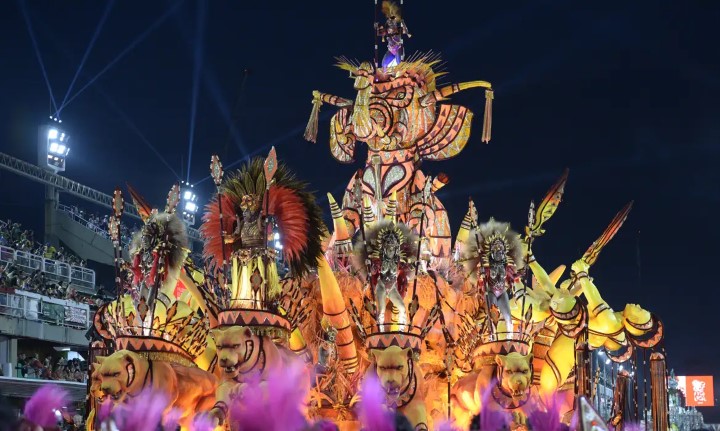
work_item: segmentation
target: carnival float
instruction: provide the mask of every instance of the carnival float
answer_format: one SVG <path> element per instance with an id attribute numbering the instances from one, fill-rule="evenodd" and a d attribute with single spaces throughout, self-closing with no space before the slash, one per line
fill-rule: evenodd
<path id="1" fill-rule="evenodd" d="M 343 197 L 328 196 L 332 225 L 326 227 L 316 198 L 272 149 L 267 158 L 255 158 L 234 172 L 224 172 L 220 160 L 214 155 L 209 168 L 217 189 L 203 216 L 204 267 L 191 262 L 186 227 L 178 215 L 179 187 L 172 186 L 164 208 L 154 208 L 133 188 L 128 191 L 145 224 L 129 246 L 131 261 L 123 263 L 118 228 L 123 209 L 124 195 L 117 189 L 110 230 L 116 249 L 117 300 L 103 306 L 95 316 L 88 429 L 103 428 L 95 416 L 102 403 L 121 405 L 149 387 L 166 393 L 183 429 L 189 429 L 196 414 L 207 414 L 218 428 L 234 428 L 232 401 L 245 398 L 251 381 L 266 381 L 272 374 L 300 366 L 309 392 L 302 409 L 304 417 L 330 419 L 342 430 L 360 430 L 357 408 L 365 379 L 378 379 L 386 408 L 403 414 L 416 430 L 431 430 L 447 420 L 460 429 L 468 429 L 473 417 L 485 409 L 509 413 L 512 429 L 527 429 L 530 410 L 551 411 L 568 424 L 577 413 L 577 429 L 623 429 L 623 422 L 639 418 L 626 408 L 632 397 L 618 376 L 612 422 L 607 425 L 592 408 L 598 379 L 591 374 L 590 351 L 602 349 L 610 360 L 647 368 L 646 378 L 652 381 L 652 430 L 665 430 L 667 405 L 662 323 L 652 312 L 630 303 L 617 312 L 602 295 L 602 281 L 591 278 L 591 269 L 630 213 L 631 203 L 622 208 L 582 256 L 571 257 L 569 272 L 564 265 L 548 271 L 533 250 L 562 201 L 569 172 L 563 172 L 538 204 L 530 203 L 526 226 L 517 229 L 498 219 L 480 220 L 472 199 L 460 227 L 452 231 L 446 209 L 436 193 L 449 182 L 445 174 L 430 176 L 419 165 L 459 156 L 469 141 L 475 113 L 449 101 L 454 93 L 483 89 L 486 103 L 482 119 L 481 141 L 490 141 L 494 93 L 490 83 L 482 80 L 440 86 L 439 56 L 431 53 L 405 56 L 404 39 L 410 36 L 397 3 L 382 3 L 386 20 L 375 25 L 377 37 L 387 43 L 387 54 L 370 62 L 338 59 L 337 67 L 352 77 L 355 96 L 345 97 L 314 91 L 305 140 L 317 142 L 319 111 L 327 106 L 335 110 L 329 125 L 329 150 L 338 163 L 353 164 L 357 145 L 367 145 L 367 160 L 350 177 Z"/>

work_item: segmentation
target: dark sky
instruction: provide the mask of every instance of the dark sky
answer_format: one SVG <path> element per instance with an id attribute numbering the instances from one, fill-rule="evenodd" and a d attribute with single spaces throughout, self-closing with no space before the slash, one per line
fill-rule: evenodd
<path id="1" fill-rule="evenodd" d="M 616 310 L 636 301 L 665 320 L 670 364 L 678 374 L 714 374 L 719 381 L 720 338 L 717 334 L 720 185 L 720 106 L 719 39 L 720 5 L 712 1 L 660 1 L 588 2 L 432 2 L 407 0 L 404 18 L 413 34 L 407 50 L 442 52 L 448 73 L 445 83 L 481 79 L 491 81 L 496 89 L 493 140 L 488 146 L 480 142 L 483 91 L 467 91 L 453 99 L 477 112 L 474 135 L 459 158 L 423 165 L 430 174 L 449 173 L 452 182 L 441 194 L 456 229 L 465 211 L 468 195 L 474 198 L 482 218 L 493 216 L 522 228 L 530 199 L 539 199 L 565 167 L 571 168 L 566 199 L 535 248 L 539 260 L 549 268 L 576 260 L 628 200 L 636 200 L 630 218 L 591 271 L 605 298 Z M 353 99 L 352 83 L 346 73 L 332 67 L 334 55 L 369 60 L 373 55 L 373 1 L 258 2 L 124 1 L 114 3 L 70 95 L 102 71 L 106 71 L 63 109 L 61 117 L 73 138 L 66 176 L 107 192 L 127 181 L 136 185 L 152 202 L 161 205 L 172 182 L 187 175 L 194 70 L 200 66 L 194 140 L 189 176 L 192 183 L 207 177 L 210 154 L 219 153 L 226 165 L 250 153 L 265 154 L 273 143 L 281 157 L 317 190 L 323 204 L 325 191 L 337 196 L 356 168 L 335 163 L 327 147 L 327 116 L 316 145 L 304 142 L 301 135 L 310 112 L 313 88 Z M 3 66 L 0 77 L 0 151 L 34 162 L 36 126 L 50 115 L 48 91 L 18 2 L 0 2 L 0 51 Z M 28 1 L 26 7 L 55 98 L 60 104 L 108 3 L 93 0 L 59 1 Z M 3 171 L 0 175 L 0 218 L 15 217 L 39 229 L 42 215 L 42 187 Z M 203 200 L 212 192 L 207 180 L 198 186 Z"/>

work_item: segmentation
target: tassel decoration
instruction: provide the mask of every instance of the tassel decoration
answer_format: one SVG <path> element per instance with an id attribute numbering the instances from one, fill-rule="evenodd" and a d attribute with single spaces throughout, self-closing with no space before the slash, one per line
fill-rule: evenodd
<path id="1" fill-rule="evenodd" d="M 483 143 L 487 143 L 491 140 L 492 118 L 492 107 L 494 96 L 494 91 L 491 89 L 487 89 L 485 93 L 486 100 L 483 125 L 482 140 Z"/>
<path id="2" fill-rule="evenodd" d="M 322 102 L 319 94 L 316 90 L 313 93 L 313 100 L 312 102 L 313 106 L 309 120 L 304 134 L 304 138 L 308 141 L 313 143 L 317 143 L 318 123 L 319 113 Z"/>

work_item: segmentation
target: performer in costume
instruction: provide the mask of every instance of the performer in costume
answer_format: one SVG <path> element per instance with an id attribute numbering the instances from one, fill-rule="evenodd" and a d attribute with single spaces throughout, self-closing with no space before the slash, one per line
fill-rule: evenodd
<path id="1" fill-rule="evenodd" d="M 513 330 L 509 299 L 513 292 L 515 284 L 521 283 L 520 272 L 524 267 L 524 249 L 519 235 L 510 229 L 510 224 L 491 220 L 479 226 L 469 232 L 467 241 L 459 245 L 461 249 L 460 254 L 466 276 L 471 282 L 476 283 L 486 302 L 488 311 L 493 304 L 497 306 L 505 322 L 507 331 Z"/>
<path id="2" fill-rule="evenodd" d="M 416 258 L 418 243 L 417 238 L 406 225 L 387 220 L 382 220 L 368 227 L 366 231 L 366 245 L 360 244 L 356 245 L 356 257 L 355 264 L 360 273 L 369 274 L 370 289 L 373 289 L 377 306 L 377 323 L 381 329 L 385 321 L 385 313 L 388 299 L 393 305 L 398 311 L 398 323 L 402 325 L 407 324 L 404 296 L 407 291 L 408 282 L 414 275 L 414 263 Z M 369 262 L 368 269 L 365 262 Z"/>
<path id="3" fill-rule="evenodd" d="M 383 42 L 387 42 L 388 52 L 384 55 L 381 66 L 385 69 L 396 66 L 403 61 L 405 56 L 404 52 L 403 39 L 403 35 L 411 36 L 403 19 L 402 19 L 400 6 L 394 1 L 386 1 L 382 2 L 382 11 L 386 18 L 385 24 L 376 24 L 377 35 L 382 37 Z"/>
<path id="4" fill-rule="evenodd" d="M 220 186 L 219 195 L 222 199 L 223 222 L 231 234 L 219 239 L 220 225 L 218 195 L 208 206 L 201 230 L 207 239 L 204 251 L 206 258 L 210 258 L 217 269 L 222 265 L 223 246 L 232 266 L 231 283 L 231 307 L 270 309 L 281 293 L 276 264 L 276 249 L 267 246 L 272 234 L 271 227 L 276 224 L 283 242 L 283 254 L 290 267 L 293 276 L 303 276 L 315 263 L 315 257 L 321 254 L 321 235 L 324 228 L 320 210 L 315 203 L 313 195 L 304 190 L 305 185 L 297 180 L 283 164 L 278 165 L 269 188 L 267 183 L 262 159 L 258 157 L 233 174 Z"/>

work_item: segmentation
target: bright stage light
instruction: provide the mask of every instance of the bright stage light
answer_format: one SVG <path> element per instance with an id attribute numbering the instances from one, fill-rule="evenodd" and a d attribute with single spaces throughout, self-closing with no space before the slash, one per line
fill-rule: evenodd
<path id="1" fill-rule="evenodd" d="M 183 219 L 188 225 L 193 225 L 195 222 L 195 216 L 199 208 L 197 201 L 197 196 L 193 190 L 193 185 L 183 181 L 181 184 L 181 193 L 182 201 L 181 208 L 183 209 L 182 213 Z"/>
<path id="2" fill-rule="evenodd" d="M 41 127 L 39 138 L 39 162 L 51 169 L 56 173 L 63 172 L 65 168 L 66 159 L 68 155 L 70 148 L 69 144 L 70 136 L 59 127 L 60 119 L 50 118 L 55 122 Z"/>

